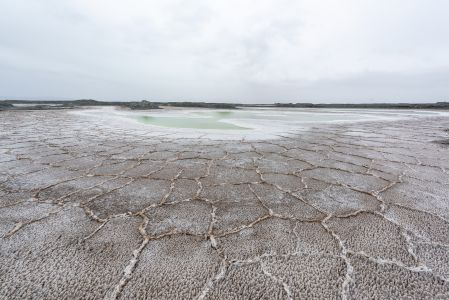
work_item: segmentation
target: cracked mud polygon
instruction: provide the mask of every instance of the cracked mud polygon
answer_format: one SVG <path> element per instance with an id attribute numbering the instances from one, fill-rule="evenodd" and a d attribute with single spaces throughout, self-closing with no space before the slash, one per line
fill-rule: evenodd
<path id="1" fill-rule="evenodd" d="M 193 138 L 167 135 L 147 129 L 119 128 L 62 111 L 1 111 L 0 188 L 0 299 L 405 299 L 448 299 L 449 292 L 449 147 L 437 142 L 448 139 L 449 117 L 424 117 L 417 119 L 315 125 L 307 129 L 264 140 L 223 140 L 204 137 Z"/>

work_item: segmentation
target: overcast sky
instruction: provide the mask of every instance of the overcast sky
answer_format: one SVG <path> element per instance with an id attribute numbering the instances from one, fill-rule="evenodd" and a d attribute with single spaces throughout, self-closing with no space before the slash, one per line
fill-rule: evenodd
<path id="1" fill-rule="evenodd" d="M 102 100 L 151 100 L 174 101 L 184 100 L 259 103 L 286 102 L 397 102 L 401 101 L 420 102 L 449 101 L 449 0 L 221 0 L 217 1 L 141 0 L 0 0 L 0 98 L 63 98 L 68 99 L 91 98 Z"/>

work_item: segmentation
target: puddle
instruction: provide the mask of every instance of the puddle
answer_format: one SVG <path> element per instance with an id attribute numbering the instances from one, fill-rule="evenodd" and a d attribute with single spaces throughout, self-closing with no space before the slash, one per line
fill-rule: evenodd
<path id="1" fill-rule="evenodd" d="M 247 128 L 224 122 L 221 122 L 219 118 L 212 118 L 206 117 L 202 118 L 186 117 L 168 117 L 146 116 L 140 116 L 136 118 L 139 122 L 156 126 L 172 128 L 179 128 L 202 129 L 207 129 L 230 130 L 247 130 L 250 128 Z"/>

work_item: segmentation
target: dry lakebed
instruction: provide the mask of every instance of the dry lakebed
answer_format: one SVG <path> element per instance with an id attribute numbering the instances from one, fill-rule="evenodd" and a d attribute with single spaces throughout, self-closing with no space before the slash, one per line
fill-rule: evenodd
<path id="1" fill-rule="evenodd" d="M 418 111 L 310 110 L 159 110 L 155 112 L 132 112 L 108 108 L 44 111 L 2 111 L 0 118 L 0 299 L 449 299 L 449 115 L 442 113 Z"/>

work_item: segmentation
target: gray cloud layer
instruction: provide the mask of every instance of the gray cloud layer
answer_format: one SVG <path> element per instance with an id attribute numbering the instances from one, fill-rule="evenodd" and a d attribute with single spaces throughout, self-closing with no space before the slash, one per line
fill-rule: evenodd
<path id="1" fill-rule="evenodd" d="M 172 0 L 157 1 L 135 0 L 124 1 L 114 0 L 37 0 L 0 1 L 0 97 L 32 97 L 93 98 L 107 100 L 138 100 L 143 99 L 166 100 L 235 101 L 257 103 L 285 101 L 290 102 L 441 101 L 449 99 L 449 2 L 442 0 L 245 0 L 190 1 Z"/>

